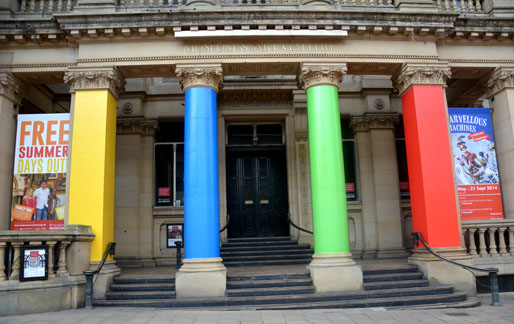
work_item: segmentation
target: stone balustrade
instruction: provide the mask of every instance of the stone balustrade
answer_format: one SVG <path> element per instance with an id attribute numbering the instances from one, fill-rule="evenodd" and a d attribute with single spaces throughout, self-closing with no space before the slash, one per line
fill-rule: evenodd
<path id="1" fill-rule="evenodd" d="M 474 257 L 510 257 L 514 256 L 514 220 L 503 220 L 475 221 L 462 221 L 462 228 L 468 253 Z"/>
<path id="2" fill-rule="evenodd" d="M 89 245 L 95 236 L 90 231 L 90 226 L 70 226 L 67 230 L 63 231 L 0 231 L 0 260 L 5 260 L 5 262 L 0 262 L 0 281 L 6 281 L 19 280 L 20 276 L 20 268 L 23 263 L 22 261 L 21 250 L 23 246 L 31 246 L 48 245 L 48 279 L 59 277 L 70 276 L 70 268 L 76 268 L 76 265 L 67 260 L 68 251 L 73 245 L 82 244 Z M 80 274 L 75 269 L 71 271 L 73 275 Z M 76 259 L 76 253 L 72 253 L 71 259 Z M 89 264 L 89 255 L 87 261 L 86 271 Z"/>
<path id="3" fill-rule="evenodd" d="M 246 6 L 307 6 L 313 4 L 323 4 L 341 8 L 350 7 L 360 7 L 364 10 L 370 7 L 378 8 L 382 7 L 391 9 L 397 7 L 400 1 L 398 0 L 117 0 L 113 2 L 118 8 L 167 7 L 181 7 L 192 10 L 199 6 L 214 6 L 223 7 Z M 19 0 L 19 12 L 27 14 L 38 13 L 44 13 L 49 14 L 57 12 L 68 12 L 73 10 L 76 6 L 77 0 Z M 483 13 L 483 0 L 433 0 L 433 7 L 443 12 L 460 12 L 464 14 L 470 14 Z"/>

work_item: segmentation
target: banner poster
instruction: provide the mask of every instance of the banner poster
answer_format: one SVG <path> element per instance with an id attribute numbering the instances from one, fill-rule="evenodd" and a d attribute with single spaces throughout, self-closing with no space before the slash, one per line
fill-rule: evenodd
<path id="1" fill-rule="evenodd" d="M 15 150 L 11 223 L 11 230 L 64 230 L 64 215 L 66 187 L 66 161 L 68 153 L 69 129 L 69 114 L 27 114 L 18 116 L 18 120 Z"/>
<path id="2" fill-rule="evenodd" d="M 453 149 L 453 159 L 456 173 L 461 220 L 475 220 L 502 219 L 503 215 L 500 185 L 493 132 L 489 108 L 448 108 Z"/>

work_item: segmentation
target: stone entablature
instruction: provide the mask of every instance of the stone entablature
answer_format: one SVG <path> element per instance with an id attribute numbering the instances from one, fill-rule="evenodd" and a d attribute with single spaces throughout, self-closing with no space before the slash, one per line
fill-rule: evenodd
<path id="1" fill-rule="evenodd" d="M 401 97 L 412 85 L 437 85 L 446 86 L 446 80 L 451 77 L 451 70 L 449 66 L 443 63 L 441 64 L 436 63 L 430 64 L 413 64 L 409 63 L 403 65 L 396 77 L 395 89 L 397 88 Z"/>
<path id="2" fill-rule="evenodd" d="M 4 96 L 8 98 L 17 104 L 21 104 L 21 102 L 28 89 L 26 85 L 20 80 L 15 77 L 9 73 L 0 73 L 0 96 Z"/>
<path id="3" fill-rule="evenodd" d="M 382 113 L 367 113 L 362 116 L 351 116 L 351 125 L 355 133 L 356 132 L 366 132 L 372 129 L 395 129 L 395 127 L 399 122 L 400 118 L 398 114 Z"/>
<path id="4" fill-rule="evenodd" d="M 155 136 L 155 133 L 158 128 L 158 121 L 153 119 L 135 118 L 117 118 L 116 134 L 140 134 L 144 136 Z"/>
<path id="5" fill-rule="evenodd" d="M 301 67 L 301 71 L 299 77 L 300 87 L 307 90 L 311 87 L 321 85 L 332 85 L 338 88 L 342 80 L 343 74 L 347 73 L 347 67 L 345 63 L 303 63 Z"/>
<path id="6" fill-rule="evenodd" d="M 64 74 L 64 82 L 70 85 L 70 92 L 74 92 L 77 90 L 95 90 L 106 89 L 110 91 L 117 100 L 119 97 L 120 93 L 124 91 L 125 81 L 123 77 L 116 68 L 94 68 L 90 69 L 70 70 Z"/>
<path id="7" fill-rule="evenodd" d="M 498 68 L 493 74 L 490 78 L 486 85 L 488 90 L 486 97 L 489 98 L 493 96 L 499 92 L 507 88 L 514 88 L 514 67 L 510 67 L 508 68 Z"/>
<path id="8" fill-rule="evenodd" d="M 180 83 L 182 88 L 184 92 L 188 89 L 194 87 L 207 87 L 213 89 L 217 92 L 219 91 L 223 80 L 223 73 L 222 69 L 221 64 L 186 64 L 182 65 L 177 65 L 176 69 L 176 73 L 180 78 Z"/>

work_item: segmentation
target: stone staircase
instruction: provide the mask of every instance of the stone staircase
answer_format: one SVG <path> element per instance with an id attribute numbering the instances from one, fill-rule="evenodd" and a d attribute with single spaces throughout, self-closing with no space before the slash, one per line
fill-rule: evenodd
<path id="1" fill-rule="evenodd" d="M 144 307 L 231 310 L 248 309 L 298 309 L 331 308 L 387 307 L 471 307 L 480 305 L 478 299 L 467 299 L 465 293 L 455 292 L 451 285 L 431 286 L 414 265 L 399 265 L 393 268 L 365 269 L 364 274 L 364 289 L 360 291 L 351 291 L 340 293 L 316 293 L 307 270 L 286 270 L 282 265 L 290 265 L 292 261 L 298 264 L 309 264 L 312 253 L 311 248 L 296 244 L 288 238 L 275 238 L 271 239 L 256 239 L 232 240 L 222 246 L 222 255 L 225 265 L 230 267 L 257 266 L 239 274 L 227 276 L 227 296 L 215 298 L 175 299 L 175 281 L 171 276 L 151 277 L 123 276 L 115 277 L 105 300 L 95 300 L 93 306 Z M 266 264 L 279 267 L 283 273 L 258 274 Z"/>
<path id="2" fill-rule="evenodd" d="M 221 257 L 226 267 L 259 266 L 275 266 L 301 264 L 309 264 L 312 258 L 313 251 L 308 244 L 300 244 L 289 237 L 270 237 L 268 238 L 255 238 L 229 239 L 227 243 L 223 243 L 220 251 Z"/>

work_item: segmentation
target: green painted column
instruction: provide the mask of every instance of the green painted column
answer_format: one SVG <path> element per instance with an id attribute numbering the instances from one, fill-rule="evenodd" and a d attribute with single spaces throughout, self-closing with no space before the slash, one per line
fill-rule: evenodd
<path id="1" fill-rule="evenodd" d="M 314 244 L 315 254 L 329 254 L 349 252 L 349 245 L 346 197 L 340 116 L 338 100 L 338 88 L 332 85 L 318 85 L 307 89 L 310 164 L 314 236 Z"/>
<path id="2" fill-rule="evenodd" d="M 300 79 L 306 91 L 307 97 L 310 164 L 313 222 L 315 255 L 325 255 L 346 254 L 350 257 L 345 183 L 340 116 L 338 96 L 338 88 L 344 74 L 348 70 L 345 63 L 302 63 Z"/>

